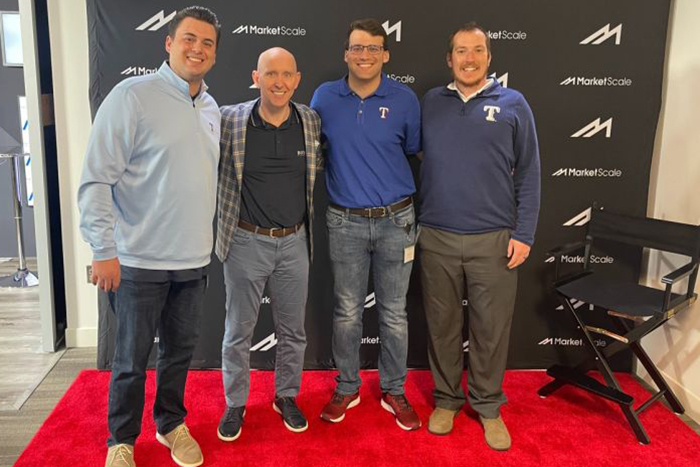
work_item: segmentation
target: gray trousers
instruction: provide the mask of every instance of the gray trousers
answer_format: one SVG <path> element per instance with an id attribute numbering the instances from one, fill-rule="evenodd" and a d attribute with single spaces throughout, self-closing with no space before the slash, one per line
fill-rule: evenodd
<path id="1" fill-rule="evenodd" d="M 250 350 L 254 331 L 265 286 L 267 283 L 277 342 L 275 366 L 275 388 L 277 397 L 296 397 L 300 389 L 306 340 L 304 321 L 308 289 L 309 257 L 306 229 L 302 228 L 297 233 L 279 238 L 272 238 L 238 228 L 234 235 L 224 267 L 226 295 L 226 308 L 225 331 L 222 347 L 222 359 L 223 381 L 227 407 L 245 406 L 249 394 L 250 374 Z"/>
<path id="2" fill-rule="evenodd" d="M 508 346 L 517 286 L 517 270 L 508 270 L 507 248 L 511 232 L 504 230 L 482 234 L 461 235 L 424 226 L 419 240 L 424 307 L 429 331 L 429 361 L 435 385 L 434 396 L 436 406 L 458 411 L 467 400 L 476 412 L 486 418 L 497 418 L 500 406 L 507 401 L 501 388 L 507 361 Z M 468 400 L 465 396 L 461 383 L 464 364 L 463 337 L 462 333 L 464 322 L 462 303 L 466 286 L 469 310 L 469 343 L 467 376 Z"/>

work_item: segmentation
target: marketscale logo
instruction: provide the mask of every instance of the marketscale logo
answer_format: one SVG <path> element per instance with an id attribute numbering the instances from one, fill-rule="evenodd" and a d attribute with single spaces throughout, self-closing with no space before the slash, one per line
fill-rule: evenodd
<path id="1" fill-rule="evenodd" d="M 292 27 L 284 25 L 276 26 L 262 25 L 241 25 L 232 31 L 233 34 L 241 34 L 267 36 L 284 36 L 297 37 L 304 36 L 308 33 L 304 28 L 297 26 L 292 26 Z"/>
<path id="2" fill-rule="evenodd" d="M 585 302 L 575 299 L 569 299 L 570 304 L 571 304 L 574 309 L 577 309 L 586 304 L 585 303 Z M 565 310 L 563 305 L 560 305 L 555 309 L 561 311 Z M 591 312 L 593 310 L 593 306 L 591 304 L 590 308 Z"/>
<path id="3" fill-rule="evenodd" d="M 486 34 L 489 36 L 490 40 L 523 40 L 523 41 L 527 39 L 527 32 L 523 31 L 507 31 L 509 30 L 492 31 L 488 30 Z"/>
<path id="4" fill-rule="evenodd" d="M 395 34 L 396 42 L 401 42 L 402 34 L 402 21 L 400 20 L 392 25 L 391 26 L 388 20 L 381 24 L 387 35 Z"/>
<path id="5" fill-rule="evenodd" d="M 158 70 L 158 68 L 151 68 L 140 66 L 129 66 L 120 73 L 121 75 L 130 76 L 138 76 L 152 74 L 156 73 Z"/>
<path id="6" fill-rule="evenodd" d="M 396 35 L 396 42 L 401 42 L 401 21 L 397 21 L 392 27 L 389 23 L 389 20 L 387 20 L 382 23 L 382 26 L 388 37 L 395 33 Z"/>
<path id="7" fill-rule="evenodd" d="M 492 72 L 494 73 L 491 73 L 490 77 L 496 79 L 502 87 L 507 88 L 508 88 L 508 82 L 509 74 L 508 72 L 504 73 L 499 77 L 496 72 Z"/>
<path id="8" fill-rule="evenodd" d="M 415 76 L 408 74 L 403 75 L 391 74 L 386 75 L 391 79 L 404 84 L 415 84 L 416 80 Z"/>
<path id="9" fill-rule="evenodd" d="M 259 351 L 263 352 L 271 349 L 277 345 L 278 341 L 274 333 L 272 333 L 256 344 L 251 347 L 250 351 Z"/>
<path id="10" fill-rule="evenodd" d="M 157 31 L 168 24 L 176 14 L 176 10 L 166 16 L 164 14 L 164 10 L 162 10 L 157 13 L 138 26 L 135 30 L 141 31 L 145 30 L 152 31 Z"/>
<path id="11" fill-rule="evenodd" d="M 624 77 L 625 78 L 605 77 L 595 77 L 571 76 L 560 82 L 560 86 L 572 86 L 595 87 L 628 87 L 633 85 L 632 79 Z"/>
<path id="12" fill-rule="evenodd" d="M 621 178 L 623 174 L 623 170 L 616 168 L 611 169 L 597 168 L 580 168 L 569 167 L 565 168 L 560 168 L 550 175 L 553 177 L 580 178 Z"/>
<path id="13" fill-rule="evenodd" d="M 582 226 L 586 224 L 590 221 L 591 215 L 591 209 L 590 207 L 566 221 L 563 225 L 568 227 L 575 226 Z"/>
<path id="14" fill-rule="evenodd" d="M 597 118 L 579 130 L 574 133 L 569 137 L 573 138 L 579 138 L 577 137 L 589 138 L 604 130 L 605 130 L 605 137 L 610 139 L 612 132 L 613 117 L 612 117 L 607 120 L 601 124 L 601 118 Z"/>
<path id="15" fill-rule="evenodd" d="M 583 339 L 554 337 L 547 337 L 538 342 L 538 346 L 552 346 L 575 347 L 580 347 L 584 346 Z M 604 339 L 593 339 L 594 344 L 598 347 L 604 347 L 608 344 Z"/>
<path id="16" fill-rule="evenodd" d="M 610 27 L 610 22 L 589 36 L 582 40 L 579 44 L 582 45 L 599 45 L 606 41 L 612 37 L 615 37 L 615 45 L 620 45 L 621 41 L 622 27 L 622 23 L 612 29 Z"/>
<path id="17" fill-rule="evenodd" d="M 561 255 L 559 260 L 563 263 L 574 264 L 583 264 L 585 260 L 584 256 L 578 255 Z M 614 264 L 614 258 L 610 256 L 603 256 L 591 255 L 589 258 L 589 262 L 592 264 Z M 551 263 L 555 262 L 555 256 L 550 256 L 543 262 L 547 263 Z M 557 309 L 561 309 L 561 306 L 557 308 Z"/>
<path id="18" fill-rule="evenodd" d="M 469 340 L 467 340 L 463 342 L 463 352 L 465 353 L 469 352 Z"/>

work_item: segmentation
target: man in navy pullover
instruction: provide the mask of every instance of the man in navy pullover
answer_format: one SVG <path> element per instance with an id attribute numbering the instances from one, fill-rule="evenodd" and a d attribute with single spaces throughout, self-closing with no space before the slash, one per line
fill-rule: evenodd
<path id="1" fill-rule="evenodd" d="M 429 359 L 435 383 L 435 409 L 429 420 L 428 430 L 438 435 L 451 432 L 454 418 L 466 400 L 479 415 L 488 445 L 494 449 L 505 450 L 510 447 L 510 437 L 500 414 L 500 407 L 506 400 L 501 388 L 504 374 L 517 285 L 517 268 L 526 260 L 533 242 L 539 209 L 540 191 L 539 154 L 533 114 L 520 92 L 503 87 L 493 78 L 486 77 L 491 58 L 489 37 L 474 23 L 469 23 L 453 34 L 446 60 L 454 76 L 453 83 L 429 91 L 424 98 L 422 109 L 423 159 L 420 194 L 421 204 L 420 219 L 423 229 L 420 239 L 424 305 L 429 331 Z M 466 282 L 469 307 L 469 333 L 468 396 L 464 394 L 461 384 L 463 365 L 463 319 L 462 304 Z"/>

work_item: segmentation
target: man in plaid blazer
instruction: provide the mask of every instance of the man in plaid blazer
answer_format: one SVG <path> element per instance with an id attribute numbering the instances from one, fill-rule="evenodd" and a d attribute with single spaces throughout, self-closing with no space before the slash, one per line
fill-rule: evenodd
<path id="1" fill-rule="evenodd" d="M 274 410 L 281 414 L 286 427 L 293 432 L 303 432 L 309 425 L 294 401 L 300 387 L 306 341 L 304 322 L 308 285 L 309 264 L 312 257 L 313 188 L 321 157 L 319 138 L 320 119 L 316 112 L 290 100 L 301 79 L 293 54 L 282 48 L 272 48 L 261 54 L 252 80 L 260 89 L 260 99 L 222 108 L 218 201 L 218 231 L 215 253 L 223 263 L 226 289 L 226 315 L 222 354 L 223 380 L 227 406 L 218 426 L 218 437 L 224 441 L 233 441 L 240 436 L 249 388 L 249 357 L 251 342 L 264 288 L 268 285 L 277 340 Z"/>

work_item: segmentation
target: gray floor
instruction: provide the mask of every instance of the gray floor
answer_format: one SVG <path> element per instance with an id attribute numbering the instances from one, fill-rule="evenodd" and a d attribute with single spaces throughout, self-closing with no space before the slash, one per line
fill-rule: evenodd
<path id="1" fill-rule="evenodd" d="M 0 412 L 0 467 L 9 467 L 14 463 L 28 443 L 74 380 L 80 371 L 87 368 L 96 368 L 96 348 L 73 348 L 66 351 L 58 362 L 20 410 Z"/>
<path id="2" fill-rule="evenodd" d="M 0 380 L 0 411 L 18 410 L 61 357 L 62 352 L 44 353 L 42 349 L 39 309 L 39 287 L 19 288 L 1 287 L 0 292 L 0 368 L 2 376 Z M 9 275 L 17 270 L 18 260 L 0 261 L 0 278 Z M 32 258 L 28 260 L 29 270 L 36 271 L 36 261 Z"/>

